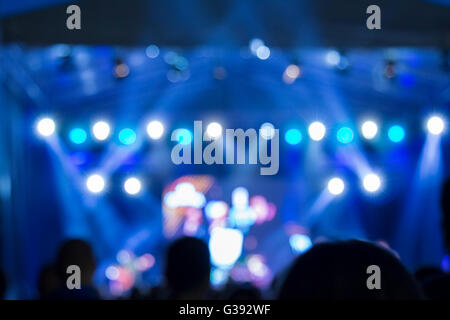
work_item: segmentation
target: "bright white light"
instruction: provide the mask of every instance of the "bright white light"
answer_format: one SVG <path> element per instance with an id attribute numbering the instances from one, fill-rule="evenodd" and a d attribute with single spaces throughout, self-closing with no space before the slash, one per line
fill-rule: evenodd
<path id="1" fill-rule="evenodd" d="M 215 122 L 211 122 L 207 127 L 207 128 L 206 132 L 209 137 L 214 138 L 218 138 L 222 133 L 222 127 L 219 123 Z"/>
<path id="2" fill-rule="evenodd" d="M 275 134 L 275 130 L 274 126 L 270 123 L 266 122 L 267 123 L 263 123 L 260 128 L 260 133 L 261 137 L 265 139 L 265 140 L 269 140 L 273 138 Z"/>
<path id="3" fill-rule="evenodd" d="M 295 234 L 291 236 L 290 237 L 289 241 L 292 249 L 295 253 L 303 253 L 312 247 L 312 242 L 310 238 L 306 235 L 302 234 Z"/>
<path id="4" fill-rule="evenodd" d="M 107 122 L 103 121 L 100 121 L 95 123 L 92 129 L 93 134 L 96 139 L 100 141 L 106 140 L 109 137 L 110 133 L 110 126 Z"/>
<path id="5" fill-rule="evenodd" d="M 48 137 L 52 135 L 55 131 L 56 127 L 54 120 L 53 120 L 50 118 L 43 118 L 39 120 L 37 124 L 37 131 L 40 135 L 44 137 Z"/>
<path id="6" fill-rule="evenodd" d="M 326 131 L 325 125 L 320 122 L 316 121 L 316 122 L 311 123 L 309 127 L 308 128 L 308 132 L 310 136 L 311 139 L 315 141 L 319 141 L 322 140 L 325 135 Z"/>
<path id="7" fill-rule="evenodd" d="M 345 185 L 342 179 L 338 178 L 332 178 L 328 183 L 328 190 L 331 194 L 335 195 L 339 195 L 340 194 L 344 191 L 345 187 Z"/>
<path id="8" fill-rule="evenodd" d="M 363 180 L 363 186 L 365 190 L 371 193 L 373 193 L 379 190 L 381 186 L 381 180 L 379 176 L 377 175 L 372 173 L 365 176 Z"/>
<path id="9" fill-rule="evenodd" d="M 215 219 L 219 219 L 225 217 L 228 212 L 228 205 L 226 202 L 222 201 L 209 201 L 205 208 L 205 212 L 207 217 L 213 220 Z"/>
<path id="10" fill-rule="evenodd" d="M 238 259 L 241 256 L 243 243 L 243 233 L 239 230 L 228 228 L 217 227 L 212 230 L 209 242 L 209 248 L 211 256 L 211 261 L 215 266 L 224 268 L 231 267 Z"/>
<path id="11" fill-rule="evenodd" d="M 333 50 L 329 52 L 328 52 L 325 59 L 326 59 L 326 62 L 330 65 L 337 66 L 339 63 L 341 59 L 341 57 L 339 53 L 337 51 Z"/>
<path id="12" fill-rule="evenodd" d="M 249 194 L 247 189 L 243 187 L 239 187 L 235 189 L 234 189 L 232 193 L 232 205 L 237 209 L 244 209 L 248 207 L 249 199 Z"/>
<path id="13" fill-rule="evenodd" d="M 123 186 L 126 193 L 127 193 L 130 195 L 136 195 L 140 192 L 142 187 L 141 182 L 140 180 L 134 177 L 133 177 L 126 179 Z"/>
<path id="14" fill-rule="evenodd" d="M 198 192 L 192 184 L 188 182 L 182 182 L 177 185 L 174 190 L 167 193 L 164 197 L 164 204 L 170 208 L 186 207 L 201 208 L 205 205 L 206 200 L 204 195 L 200 192 Z"/>
<path id="15" fill-rule="evenodd" d="M 105 181 L 103 177 L 101 175 L 97 174 L 92 174 L 94 175 L 89 176 L 87 180 L 86 181 L 86 185 L 88 190 L 93 193 L 99 193 L 103 191 L 105 187 Z"/>
<path id="16" fill-rule="evenodd" d="M 157 140 L 158 139 L 163 135 L 164 131 L 164 127 L 162 123 L 158 121 L 155 120 L 148 123 L 146 130 L 147 130 L 147 133 L 151 139 Z"/>
<path id="17" fill-rule="evenodd" d="M 443 120 L 441 117 L 437 116 L 433 116 L 429 118 L 427 122 L 427 128 L 430 133 L 434 135 L 438 135 L 442 133 L 444 129 L 445 125 Z"/>
<path id="18" fill-rule="evenodd" d="M 376 136 L 378 132 L 378 128 L 377 124 L 373 121 L 365 121 L 362 125 L 361 127 L 361 131 L 364 138 L 369 140 L 372 139 Z"/>
<path id="19" fill-rule="evenodd" d="M 268 59 L 270 56 L 270 50 L 267 46 L 263 45 L 262 45 L 258 47 L 256 51 L 256 55 L 259 59 L 264 60 Z"/>

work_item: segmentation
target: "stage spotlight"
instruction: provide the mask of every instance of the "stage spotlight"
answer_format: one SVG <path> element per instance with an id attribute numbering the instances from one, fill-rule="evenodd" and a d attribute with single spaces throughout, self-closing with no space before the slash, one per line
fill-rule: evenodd
<path id="1" fill-rule="evenodd" d="M 92 132 L 95 138 L 100 141 L 106 140 L 109 137 L 110 133 L 110 126 L 107 122 L 103 121 L 99 121 L 95 123 L 92 129 Z"/>
<path id="2" fill-rule="evenodd" d="M 206 132 L 208 136 L 214 139 L 219 137 L 222 133 L 222 127 L 219 123 L 215 122 L 211 122 L 207 127 L 207 128 Z"/>
<path id="3" fill-rule="evenodd" d="M 287 66 L 283 74 L 283 76 L 282 78 L 284 82 L 288 84 L 292 84 L 295 80 L 301 76 L 301 70 L 299 66 L 295 64 L 291 64 Z"/>
<path id="4" fill-rule="evenodd" d="M 313 245 L 311 240 L 307 235 L 301 234 L 293 234 L 292 236 L 291 234 L 289 241 L 292 249 L 295 253 L 300 254 L 301 254 L 310 249 Z"/>
<path id="5" fill-rule="evenodd" d="M 133 144 L 136 140 L 136 133 L 131 129 L 127 128 L 122 130 L 119 132 L 119 141 L 123 144 L 128 145 Z"/>
<path id="6" fill-rule="evenodd" d="M 105 180 L 101 175 L 97 174 L 92 174 L 94 175 L 90 175 L 86 181 L 86 186 L 88 190 L 92 193 L 96 193 L 94 194 L 100 193 L 104 190 L 105 186 Z"/>
<path id="7" fill-rule="evenodd" d="M 256 56 L 261 60 L 265 60 L 269 58 L 270 56 L 270 50 L 267 46 L 263 45 L 262 45 L 258 47 L 256 51 Z"/>
<path id="8" fill-rule="evenodd" d="M 273 125 L 271 123 L 267 122 L 262 124 L 259 131 L 262 138 L 266 139 L 264 140 L 269 140 L 273 138 L 275 133 L 275 129 Z"/>
<path id="9" fill-rule="evenodd" d="M 158 56 L 160 52 L 159 47 L 155 45 L 151 45 L 147 47 L 145 52 L 148 58 L 154 59 L 154 58 L 158 57 Z"/>
<path id="10" fill-rule="evenodd" d="M 308 128 L 308 132 L 311 139 L 315 141 L 319 141 L 323 139 L 325 135 L 326 131 L 326 129 L 323 123 L 317 121 L 312 123 L 311 123 L 309 127 Z"/>
<path id="11" fill-rule="evenodd" d="M 149 122 L 146 129 L 148 134 L 150 138 L 155 140 L 160 139 L 164 132 L 164 127 L 162 123 L 156 120 L 154 121 Z"/>
<path id="12" fill-rule="evenodd" d="M 232 267 L 242 254 L 243 241 L 244 237 L 242 231 L 236 229 L 217 227 L 212 229 L 210 238 L 209 243 L 209 248 L 211 256 L 211 260 L 214 265 L 218 267 L 224 268 L 228 268 Z"/>
<path id="13" fill-rule="evenodd" d="M 39 120 L 37 124 L 37 130 L 38 134 L 44 137 L 48 137 L 54 134 L 56 127 L 54 120 L 50 118 L 43 118 Z"/>
<path id="14" fill-rule="evenodd" d="M 69 137 L 72 143 L 77 144 L 82 144 L 86 141 L 87 137 L 87 134 L 85 130 L 80 128 L 75 128 L 71 130 L 69 134 Z"/>
<path id="15" fill-rule="evenodd" d="M 178 142 L 178 143 L 186 145 L 191 143 L 193 138 L 192 135 L 192 134 L 189 130 L 185 129 L 177 129 L 175 133 L 176 142 L 177 140 Z"/>
<path id="16" fill-rule="evenodd" d="M 344 128 L 340 128 L 337 133 L 337 140 L 342 143 L 345 144 L 352 142 L 353 138 L 354 137 L 353 132 L 350 128 L 346 127 L 342 127 Z"/>
<path id="17" fill-rule="evenodd" d="M 123 187 L 126 193 L 130 195 L 136 195 L 141 191 L 142 185 L 140 180 L 134 177 L 129 177 L 131 178 L 126 179 Z"/>
<path id="18" fill-rule="evenodd" d="M 326 61 L 329 65 L 336 66 L 340 63 L 341 57 L 340 53 L 338 51 L 334 50 L 328 52 L 325 58 Z"/>
<path id="19" fill-rule="evenodd" d="M 362 124 L 361 129 L 362 134 L 365 139 L 369 140 L 373 139 L 376 136 L 378 132 L 378 128 L 377 124 L 373 121 L 369 120 L 370 121 L 366 121 Z"/>
<path id="20" fill-rule="evenodd" d="M 434 135 L 438 135 L 442 133 L 445 127 L 444 121 L 441 117 L 437 116 L 433 116 L 429 118 L 427 122 L 427 128 L 429 132 L 430 133 Z"/>
<path id="21" fill-rule="evenodd" d="M 391 126 L 388 131 L 388 136 L 391 141 L 395 143 L 401 142 L 405 137 L 405 131 L 403 127 L 399 125 L 393 125 L 395 126 Z"/>
<path id="22" fill-rule="evenodd" d="M 116 58 L 114 62 L 114 76 L 119 79 L 120 79 L 124 78 L 128 76 L 130 72 L 130 70 L 127 64 L 124 63 L 122 59 L 118 58 Z"/>
<path id="23" fill-rule="evenodd" d="M 363 186 L 366 191 L 372 193 L 376 192 L 380 189 L 381 185 L 381 180 L 379 176 L 375 174 L 371 173 L 372 174 L 367 174 L 363 179 Z"/>
<path id="24" fill-rule="evenodd" d="M 289 129 L 285 134 L 285 139 L 287 143 L 291 145 L 295 145 L 301 142 L 302 138 L 302 136 L 301 132 L 297 129 Z"/>
<path id="25" fill-rule="evenodd" d="M 335 195 L 339 195 L 340 194 L 344 191 L 345 187 L 345 185 L 342 179 L 338 178 L 335 177 L 335 178 L 330 179 L 328 183 L 328 190 L 331 194 Z"/>

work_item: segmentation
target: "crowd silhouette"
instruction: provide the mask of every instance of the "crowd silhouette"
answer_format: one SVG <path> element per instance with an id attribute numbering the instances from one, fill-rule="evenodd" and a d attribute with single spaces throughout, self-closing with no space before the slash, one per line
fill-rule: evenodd
<path id="1" fill-rule="evenodd" d="M 218 291 L 212 289 L 210 285 L 211 266 L 209 249 L 205 241 L 192 237 L 182 237 L 171 243 L 167 250 L 164 273 L 164 282 L 144 294 L 140 293 L 138 289 L 133 289 L 129 299 L 154 300 L 201 300 L 205 299 L 224 300 L 259 300 L 264 299 L 297 300 L 303 299 L 314 300 L 418 300 L 426 299 L 437 300 L 450 300 L 450 275 L 437 266 L 424 266 L 412 274 L 406 269 L 399 257 L 388 249 L 375 243 L 357 240 L 326 242 L 319 243 L 295 259 L 288 269 L 274 277 L 268 296 L 264 296 L 256 287 L 249 283 L 235 283 L 230 280 L 222 290 Z M 96 259 L 90 244 L 80 239 L 71 239 L 64 242 L 59 249 L 53 264 L 44 266 L 40 272 L 37 287 L 40 300 L 97 300 L 102 298 L 93 282 L 93 276 L 96 269 Z M 441 198 L 443 238 L 447 254 L 450 252 L 450 179 L 443 184 Z M 81 270 L 81 289 L 69 289 L 66 284 L 67 275 L 66 270 L 69 265 L 78 265 Z M 382 274 L 379 288 L 369 289 L 367 283 L 368 276 L 367 268 L 373 265 L 378 266 Z M 7 288 L 7 277 L 0 269 L 0 298 L 4 299 Z"/>

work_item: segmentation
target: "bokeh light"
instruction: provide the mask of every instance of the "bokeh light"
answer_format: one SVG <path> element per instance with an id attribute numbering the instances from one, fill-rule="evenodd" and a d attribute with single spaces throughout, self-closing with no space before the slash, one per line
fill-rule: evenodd
<path id="1" fill-rule="evenodd" d="M 353 139 L 354 135 L 352 130 L 350 128 L 346 127 L 343 127 L 339 129 L 337 133 L 337 139 L 340 143 L 347 144 L 353 141 Z"/>
<path id="2" fill-rule="evenodd" d="M 405 137 L 405 131 L 403 127 L 399 125 L 394 125 L 390 127 L 388 131 L 388 136 L 391 141 L 395 143 L 401 142 Z"/>
<path id="3" fill-rule="evenodd" d="M 56 125 L 54 120 L 50 118 L 43 118 L 39 120 L 36 127 L 38 134 L 44 137 L 48 137 L 54 134 L 54 133 L 56 129 Z"/>
<path id="4" fill-rule="evenodd" d="M 338 195 L 342 193 L 344 191 L 345 187 L 344 181 L 342 179 L 335 177 L 331 179 L 330 179 L 327 186 L 329 192 L 334 195 Z"/>
<path id="5" fill-rule="evenodd" d="M 302 135 L 299 129 L 289 129 L 285 134 L 285 139 L 287 143 L 291 145 L 295 145 L 300 143 L 302 139 Z"/>
<path id="6" fill-rule="evenodd" d="M 136 140 L 136 134 L 132 129 L 128 128 L 124 129 L 122 129 L 119 133 L 119 141 L 123 144 L 128 145 L 133 144 Z"/>
<path id="7" fill-rule="evenodd" d="M 106 186 L 105 180 L 101 175 L 97 174 L 93 174 L 89 176 L 86 181 L 86 186 L 87 188 L 90 192 L 95 194 L 100 193 L 105 189 L 105 184 Z"/>
<path id="8" fill-rule="evenodd" d="M 326 129 L 323 123 L 316 121 L 312 123 L 311 123 L 309 127 L 308 128 L 308 132 L 311 139 L 315 141 L 319 141 L 323 139 L 325 135 L 326 131 Z"/>
<path id="9" fill-rule="evenodd" d="M 81 128 L 73 128 L 69 133 L 69 138 L 72 143 L 77 144 L 83 144 L 87 139 L 87 134 L 85 130 Z"/>
<path id="10" fill-rule="evenodd" d="M 111 131 L 110 126 L 107 122 L 103 121 L 97 121 L 92 128 L 92 132 L 95 138 L 96 139 L 100 141 L 106 140 L 109 136 Z"/>

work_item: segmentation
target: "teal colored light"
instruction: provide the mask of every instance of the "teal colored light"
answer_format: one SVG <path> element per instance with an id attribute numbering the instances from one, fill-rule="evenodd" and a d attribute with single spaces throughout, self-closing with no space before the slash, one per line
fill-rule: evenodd
<path id="1" fill-rule="evenodd" d="M 296 129 L 289 129 L 285 134 L 285 139 L 288 144 L 295 145 L 301 142 L 302 138 L 302 135 L 300 131 Z"/>
<path id="2" fill-rule="evenodd" d="M 403 127 L 399 125 L 395 125 L 391 127 L 390 128 L 388 132 L 388 136 L 391 141 L 397 143 L 402 141 L 405 137 L 405 131 Z"/>
<path id="3" fill-rule="evenodd" d="M 69 133 L 69 138 L 73 144 L 80 144 L 84 143 L 87 139 L 87 135 L 86 131 L 80 128 L 73 128 Z"/>
<path id="4" fill-rule="evenodd" d="M 354 136 L 353 132 L 350 128 L 346 127 L 343 127 L 339 129 L 337 133 L 337 140 L 342 143 L 345 144 L 347 144 L 353 141 Z"/>
<path id="5" fill-rule="evenodd" d="M 176 133 L 176 141 L 181 144 L 190 144 L 192 141 L 192 135 L 190 131 L 186 129 L 178 129 Z"/>
<path id="6" fill-rule="evenodd" d="M 132 129 L 126 128 L 128 129 L 124 129 L 119 132 L 119 138 L 120 142 L 126 145 L 128 145 L 133 144 L 136 140 L 136 134 Z"/>

